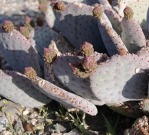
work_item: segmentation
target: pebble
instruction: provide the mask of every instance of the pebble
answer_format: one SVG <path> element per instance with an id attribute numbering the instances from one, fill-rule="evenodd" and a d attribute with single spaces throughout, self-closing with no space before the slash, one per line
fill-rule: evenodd
<path id="1" fill-rule="evenodd" d="M 25 131 L 24 130 L 22 122 L 20 118 L 16 121 L 16 122 L 14 126 L 15 131 L 16 130 L 19 130 L 21 132 Z"/>
<path id="2" fill-rule="evenodd" d="M 5 130 L 6 125 L 8 121 L 6 117 L 0 117 L 0 131 L 1 133 L 4 129 Z"/>
<path id="3" fill-rule="evenodd" d="M 30 112 L 30 108 L 24 108 L 26 109 L 22 112 L 23 116 L 28 115 Z"/>
<path id="4" fill-rule="evenodd" d="M 11 121 L 17 120 L 19 116 L 19 114 L 20 116 L 24 108 L 22 107 L 18 104 L 14 103 L 10 101 L 8 101 L 4 99 L 3 99 L 1 100 L 0 101 L 0 107 L 2 108 L 3 106 L 3 111 L 5 112 L 0 111 L 0 116 L 6 115 L 6 117 L 11 119 Z"/>
<path id="5" fill-rule="evenodd" d="M 69 132 L 67 133 L 62 134 L 64 135 L 81 135 L 81 134 L 78 130 L 74 128 L 75 129 L 73 129 Z"/>
<path id="6" fill-rule="evenodd" d="M 14 135 L 10 132 L 8 131 L 4 131 L 0 134 L 3 135 Z"/>

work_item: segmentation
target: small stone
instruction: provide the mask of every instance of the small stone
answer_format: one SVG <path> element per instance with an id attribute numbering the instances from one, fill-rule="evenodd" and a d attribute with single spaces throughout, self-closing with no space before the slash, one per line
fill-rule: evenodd
<path id="1" fill-rule="evenodd" d="M 38 113 L 34 111 L 35 112 L 33 112 L 28 116 L 32 119 L 33 119 L 37 117 L 38 115 Z"/>
<path id="2" fill-rule="evenodd" d="M 63 135 L 60 133 L 53 133 L 50 135 Z"/>
<path id="3" fill-rule="evenodd" d="M 4 131 L 0 134 L 3 135 L 14 135 L 10 132 L 8 131 Z"/>
<path id="4" fill-rule="evenodd" d="M 8 121 L 6 117 L 0 117 L 0 131 L 1 133 L 3 129 L 4 130 Z"/>
<path id="5" fill-rule="evenodd" d="M 80 135 L 81 133 L 76 129 L 72 129 L 70 132 L 62 134 L 65 135 Z"/>
<path id="6" fill-rule="evenodd" d="M 29 114 L 30 112 L 30 108 L 26 108 L 23 112 L 22 114 L 24 115 L 24 116 Z"/>
<path id="7" fill-rule="evenodd" d="M 14 128 L 16 131 L 19 130 L 19 132 L 23 132 L 24 130 L 22 122 L 20 118 L 16 121 L 16 122 L 14 126 Z"/>
<path id="8" fill-rule="evenodd" d="M 61 124 L 58 123 L 52 126 L 54 127 L 56 131 L 63 132 L 67 131 L 66 130 L 66 128 Z"/>
<path id="9" fill-rule="evenodd" d="M 3 112 L 1 109 L 0 114 L 0 116 L 3 116 L 5 113 L 6 117 L 7 118 L 11 118 L 12 121 L 17 120 L 19 116 L 19 114 L 20 116 L 24 108 L 22 107 L 18 104 L 16 104 L 10 101 L 8 101 L 4 99 L 2 100 L 0 100 L 0 107 L 3 108 Z"/>
<path id="10" fill-rule="evenodd" d="M 38 120 L 36 119 L 32 119 L 31 122 L 32 125 L 35 126 Z"/>
<path id="11" fill-rule="evenodd" d="M 99 135 L 99 133 L 100 132 L 96 131 L 89 130 L 87 134 L 88 135 Z"/>

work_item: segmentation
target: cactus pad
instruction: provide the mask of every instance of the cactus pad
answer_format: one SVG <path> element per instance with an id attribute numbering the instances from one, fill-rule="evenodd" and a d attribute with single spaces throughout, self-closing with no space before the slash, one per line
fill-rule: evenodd
<path id="1" fill-rule="evenodd" d="M 101 100 L 105 102 L 110 104 L 115 103 L 119 103 L 127 101 L 138 100 L 140 100 L 147 96 L 147 92 L 148 76 L 146 73 L 141 73 L 140 74 L 139 69 L 147 69 L 149 65 L 149 62 L 145 59 L 147 58 L 143 57 L 135 55 L 128 54 L 124 56 L 119 56 L 117 55 L 112 57 L 111 59 L 104 63 L 101 63 L 97 68 L 95 72 L 90 76 L 91 88 L 96 97 Z"/>
<path id="2" fill-rule="evenodd" d="M 121 22 L 122 31 L 121 36 L 123 41 L 130 53 L 135 53 L 141 49 L 141 48 L 146 46 L 146 41 L 145 36 L 137 20 L 134 18 L 133 17 L 132 9 L 128 7 L 127 6 L 124 10 L 125 15 Z"/>
<path id="3" fill-rule="evenodd" d="M 69 67 L 69 63 L 74 63 L 79 62 L 82 60 L 78 57 L 76 57 L 67 55 L 65 56 L 61 56 L 57 58 L 55 63 L 54 64 L 54 68 L 53 68 L 55 75 L 62 84 L 67 88 L 77 94 L 88 100 L 97 105 L 102 105 L 103 103 L 101 101 L 97 100 L 97 99 L 93 94 L 90 89 L 90 85 L 88 79 L 85 79 L 78 77 L 75 75 L 73 73 L 70 66 Z M 100 56 L 102 57 L 101 54 Z M 99 60 L 99 55 L 98 58 Z M 62 68 L 59 68 L 60 67 Z"/>
<path id="4" fill-rule="evenodd" d="M 0 79 L 1 77 L 0 86 L 0 95 L 12 101 L 20 104 L 26 107 L 39 107 L 49 103 L 51 100 L 47 97 L 41 93 L 36 89 L 32 86 L 31 82 L 25 76 L 20 73 L 12 71 L 4 71 L 0 70 Z"/>
<path id="5" fill-rule="evenodd" d="M 98 27 L 96 19 L 92 16 L 92 11 L 93 7 L 87 5 L 82 3 L 78 3 L 76 2 L 74 3 L 70 3 L 66 4 L 65 10 L 61 11 L 55 11 L 54 13 L 50 12 L 48 13 L 51 14 L 46 17 L 53 15 L 51 16 L 55 15 L 55 19 L 53 29 L 54 29 L 61 32 L 62 34 L 75 48 L 80 49 L 80 45 L 81 45 L 86 41 L 94 45 L 95 50 L 97 50 L 101 52 L 106 52 L 106 50 L 103 44 L 100 34 L 97 30 Z M 48 22 L 49 26 L 52 26 L 53 22 Z M 48 20 L 50 20 L 50 16 L 49 19 L 45 19 Z"/>
<path id="6" fill-rule="evenodd" d="M 99 31 L 100 31 L 102 38 L 109 55 L 119 54 L 122 55 L 127 54 L 128 51 L 120 37 L 113 28 L 111 23 L 110 22 L 108 18 L 104 12 L 104 9 L 102 5 L 97 5 L 93 10 L 93 14 L 98 20 Z"/>
<path id="7" fill-rule="evenodd" d="M 0 30 L 0 55 L 4 57 L 4 58 L 10 66 L 11 66 L 12 70 L 16 71 L 23 72 L 25 67 L 28 66 L 33 66 L 40 75 L 40 71 L 39 67 L 36 53 L 33 47 L 27 39 L 19 32 L 15 30 L 9 33 L 4 32 L 1 28 Z"/>
<path id="8" fill-rule="evenodd" d="M 28 72 L 29 72 L 29 76 L 28 77 L 30 78 L 33 85 L 41 92 L 45 94 L 49 97 L 61 103 L 65 103 L 72 106 L 77 108 L 91 115 L 96 115 L 97 113 L 97 109 L 95 105 L 85 99 L 80 97 L 76 95 L 66 91 L 55 85 L 43 79 L 36 76 L 33 79 L 32 76 L 31 72 L 35 72 L 30 68 L 27 69 L 30 69 L 25 71 Z M 31 79 L 30 76 L 30 75 L 31 73 Z M 26 74 L 28 74 L 27 72 Z M 29 71 L 30 70 L 32 71 Z"/>
<path id="9" fill-rule="evenodd" d="M 44 48 L 48 48 L 53 38 L 54 39 L 58 37 L 58 34 L 50 28 L 48 26 L 45 22 L 43 25 L 44 26 L 39 27 L 41 26 L 36 26 L 34 30 L 34 34 L 32 39 L 29 39 L 29 40 L 35 47 L 38 53 L 38 57 L 40 65 L 41 66 L 43 67 L 43 56 Z"/>

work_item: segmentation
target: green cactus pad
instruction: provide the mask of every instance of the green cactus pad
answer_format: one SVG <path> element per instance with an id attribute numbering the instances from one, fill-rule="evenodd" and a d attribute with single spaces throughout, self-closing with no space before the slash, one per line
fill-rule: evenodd
<path id="1" fill-rule="evenodd" d="M 145 57 L 143 57 L 135 55 L 128 54 L 124 56 L 120 56 L 116 55 L 114 56 L 109 60 L 104 63 L 101 63 L 97 68 L 95 72 L 90 76 L 91 88 L 94 94 L 98 99 L 103 101 L 109 104 L 120 103 L 127 101 L 140 100 L 146 97 L 147 95 L 148 74 L 144 73 L 138 72 L 142 70 L 139 69 L 147 69 L 149 65 L 148 59 L 147 61 Z"/>

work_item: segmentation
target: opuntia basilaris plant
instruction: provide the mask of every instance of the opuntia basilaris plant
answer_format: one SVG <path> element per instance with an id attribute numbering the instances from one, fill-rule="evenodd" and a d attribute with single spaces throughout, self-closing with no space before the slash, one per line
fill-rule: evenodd
<path id="1" fill-rule="evenodd" d="M 122 114 L 133 117 L 137 117 L 141 114 L 149 112 L 148 87 L 149 50 L 148 46 L 149 32 L 149 17 L 148 9 L 149 7 L 149 0 L 136 0 L 113 0 L 110 4 L 108 0 L 98 0 L 98 3 L 93 5 L 87 1 L 80 1 L 76 2 L 72 1 L 46 1 L 39 1 L 39 10 L 44 14 L 34 21 L 28 17 L 25 18 L 24 25 L 16 28 L 11 21 L 6 20 L 1 24 L 0 35 L 0 48 L 1 63 L 0 78 L 0 95 L 19 104 L 30 107 L 38 107 L 48 103 L 52 100 L 56 100 L 65 106 L 77 108 L 91 115 L 95 115 L 98 113 L 96 106 L 106 105 L 110 108 Z"/>

